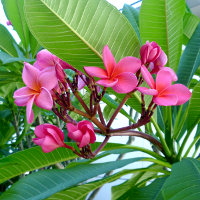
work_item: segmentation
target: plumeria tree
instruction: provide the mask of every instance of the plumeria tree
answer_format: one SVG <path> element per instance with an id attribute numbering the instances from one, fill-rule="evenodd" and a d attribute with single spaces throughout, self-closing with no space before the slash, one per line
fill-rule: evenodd
<path id="1" fill-rule="evenodd" d="M 0 55 L 1 109 L 1 158 L 0 163 L 1 199 L 93 199 L 99 188 L 106 184 L 117 180 L 125 175 L 129 175 L 129 180 L 112 187 L 112 199 L 154 199 L 199 200 L 200 163 L 199 159 L 200 135 L 200 109 L 199 105 L 200 95 L 199 71 L 200 59 L 200 31 L 199 18 L 191 13 L 184 0 L 170 1 L 143 0 L 140 12 L 129 5 L 125 5 L 121 12 L 104 0 L 29 0 L 23 1 L 1 0 L 8 20 L 7 25 L 16 30 L 22 42 L 17 44 L 5 27 L 1 25 Z M 149 142 L 152 148 L 144 148 L 130 141 L 132 137 L 139 137 Z M 129 137 L 127 144 L 115 143 L 110 143 L 109 139 L 117 136 Z M 120 114 L 129 119 L 129 124 L 119 123 L 117 128 L 112 124 Z M 118 160 L 106 162 L 94 162 L 113 154 L 119 154 Z M 137 151 L 143 152 L 145 157 L 139 157 L 134 154 L 128 159 L 123 158 L 123 154 Z M 136 162 L 145 161 L 149 163 L 147 167 L 136 168 Z M 102 142 L 96 142 L 97 135 L 104 137 Z M 133 164 L 131 169 L 119 169 L 129 164 Z M 102 178 L 93 181 L 90 179 L 103 174 Z M 112 172 L 118 168 L 118 172 Z"/>

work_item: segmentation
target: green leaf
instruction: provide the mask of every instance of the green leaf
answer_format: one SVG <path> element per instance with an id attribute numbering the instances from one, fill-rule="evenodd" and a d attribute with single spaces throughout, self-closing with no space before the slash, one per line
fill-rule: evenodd
<path id="1" fill-rule="evenodd" d="M 1 163 L 6 161 L 8 159 L 14 161 L 10 165 L 5 168 L 0 169 L 0 183 L 1 183 L 11 178 L 26 172 L 41 168 L 47 166 L 60 162 L 73 159 L 77 157 L 71 150 L 63 148 L 59 148 L 49 153 L 44 153 L 41 149 L 41 147 L 37 146 L 39 147 L 34 147 L 26 150 L 15 153 L 9 156 L 2 159 L 0 159 L 0 166 L 1 168 Z M 109 150 L 113 148 L 119 148 L 124 145 L 108 143 L 106 146 L 103 150 Z M 100 143 L 96 143 L 91 146 L 96 149 Z M 76 145 L 73 143 L 69 143 L 69 145 Z"/>
<path id="2" fill-rule="evenodd" d="M 14 43 L 16 43 L 12 36 L 6 28 L 1 24 L 0 25 L 0 38 L 3 38 L 0 41 L 0 49 L 9 54 L 10 56 L 17 57 L 17 52 L 15 48 Z"/>
<path id="3" fill-rule="evenodd" d="M 165 184 L 166 178 L 158 178 L 149 185 L 145 187 L 140 188 L 134 187 L 132 188 L 123 195 L 116 200 L 131 200 L 133 199 L 132 197 L 134 196 L 134 200 L 164 200 L 162 196 L 162 189 L 164 182 Z M 176 200 L 178 200 L 177 198 Z"/>
<path id="4" fill-rule="evenodd" d="M 53 0 L 55 1 L 47 0 L 25 0 L 25 13 L 27 22 L 31 31 L 34 36 L 42 46 L 83 72 L 83 66 L 103 66 L 102 57 L 102 49 L 107 44 L 110 48 L 117 61 L 126 56 L 138 56 L 140 45 L 136 34 L 131 25 L 125 17 L 113 6 L 104 0 L 85 0 L 81 1 L 77 0 Z"/>
<path id="5" fill-rule="evenodd" d="M 49 200 L 54 200 L 56 199 L 63 200 L 61 199 L 65 200 L 68 198 L 72 199 L 73 200 L 84 200 L 88 194 L 90 192 L 100 187 L 106 183 L 110 183 L 110 182 L 114 181 L 119 178 L 123 175 L 127 174 L 127 170 L 123 170 L 123 171 L 97 181 L 91 182 L 87 184 L 84 184 L 79 186 L 73 187 L 55 194 L 48 198 L 46 199 Z"/>
<path id="6" fill-rule="evenodd" d="M 168 56 L 168 66 L 177 71 L 177 69 L 182 49 L 183 22 L 183 18 L 185 11 L 185 0 L 176 0 L 176 3 L 172 0 L 164 0 L 160 1 L 156 0 L 143 0 L 140 12 L 139 20 L 140 26 L 140 35 L 143 44 L 148 40 L 157 42 Z"/>
<path id="7" fill-rule="evenodd" d="M 16 62 L 22 62 L 20 63 L 27 62 L 32 62 L 36 60 L 32 59 L 28 59 L 24 57 L 13 57 L 8 54 L 4 52 L 0 51 L 0 60 L 1 60 L 3 65 Z"/>
<path id="8" fill-rule="evenodd" d="M 17 32 L 21 40 L 21 41 L 25 48 L 26 49 L 28 48 L 29 40 L 29 31 L 24 15 L 24 10 L 23 12 L 24 4 L 24 0 L 4 0 L 0 1 L 2 2 L 5 13 L 7 17 L 11 22 L 13 24 L 14 28 Z"/>
<path id="9" fill-rule="evenodd" d="M 177 73 L 178 77 L 178 82 L 187 86 L 190 84 L 190 80 L 191 81 L 193 76 L 200 64 L 200 24 L 199 24 L 191 38 L 188 43 L 181 57 Z"/>
<path id="10" fill-rule="evenodd" d="M 36 173 L 30 175 L 22 179 L 15 184 L 9 189 L 0 196 L 0 199 L 7 200 L 16 200 L 16 195 L 18 200 L 25 199 L 29 199 L 33 200 L 46 198 L 57 192 L 70 187 L 101 174 L 105 173 L 112 170 L 120 168 L 128 164 L 139 161 L 144 158 L 137 157 L 139 158 L 134 158 L 123 160 L 95 164 L 81 165 L 75 166 L 75 167 L 62 170 L 50 170 L 40 171 Z"/>
<path id="11" fill-rule="evenodd" d="M 199 17 L 194 15 L 191 13 L 186 12 L 184 16 L 183 23 L 183 32 L 186 38 L 187 38 L 187 42 L 190 39 L 198 25 L 200 21 L 200 18 Z"/>
<path id="12" fill-rule="evenodd" d="M 198 137 L 199 137 L 200 133 L 200 122 L 197 127 L 197 129 L 194 139 Z M 195 149 L 199 149 L 198 148 L 200 145 L 200 138 L 197 143 L 195 145 Z"/>
<path id="13" fill-rule="evenodd" d="M 193 129 L 195 126 L 200 120 L 200 108 L 199 104 L 200 100 L 200 81 L 194 88 L 192 94 L 189 104 L 187 120 L 187 129 L 188 131 Z"/>
<path id="14" fill-rule="evenodd" d="M 124 194 L 133 187 L 134 187 L 142 182 L 146 180 L 148 180 L 148 181 L 152 179 L 157 175 L 160 169 L 161 171 L 163 167 L 158 165 L 152 165 L 147 168 L 148 169 L 156 170 L 154 171 L 150 171 L 136 172 L 130 179 L 123 183 L 119 185 L 115 186 L 112 187 L 112 200 L 115 200 L 122 196 Z M 158 171 L 156 171 L 157 169 Z"/>
<path id="15" fill-rule="evenodd" d="M 122 10 L 122 14 L 124 14 L 129 21 L 136 33 L 141 44 L 141 41 L 139 29 L 139 11 L 135 8 L 130 5 L 126 4 L 125 3 Z"/>
<path id="16" fill-rule="evenodd" d="M 164 184 L 162 192 L 164 199 L 171 200 L 195 200 L 199 199 L 200 178 L 200 162 L 199 160 L 191 159 L 188 158 L 181 161 L 182 162 L 175 163 L 172 167 L 172 171 L 171 175 L 166 181 Z"/>

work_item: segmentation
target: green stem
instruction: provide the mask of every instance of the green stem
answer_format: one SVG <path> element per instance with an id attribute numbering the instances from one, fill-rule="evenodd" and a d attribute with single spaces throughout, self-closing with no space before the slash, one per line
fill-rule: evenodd
<path id="1" fill-rule="evenodd" d="M 192 158 L 195 158 L 196 154 L 200 147 L 200 144 L 195 150 L 192 156 Z"/>
<path id="2" fill-rule="evenodd" d="M 178 161 L 179 160 L 181 160 L 181 155 L 185 146 L 186 143 L 190 135 L 192 130 L 189 130 L 186 135 L 181 146 L 177 156 Z"/>
<path id="3" fill-rule="evenodd" d="M 170 157 L 171 155 L 171 153 L 164 138 L 160 129 L 158 126 L 158 125 L 152 117 L 151 120 L 157 132 L 158 137 L 159 137 L 165 153 L 166 155 L 166 156 Z"/>
<path id="4" fill-rule="evenodd" d="M 159 160 L 166 161 L 165 158 L 152 151 L 141 147 L 128 145 L 127 146 L 119 147 L 122 148 L 134 149 L 140 151 L 152 156 L 153 157 L 158 159 Z"/>
<path id="5" fill-rule="evenodd" d="M 165 130 L 165 140 L 171 152 L 175 151 L 174 150 L 173 146 L 173 142 L 172 135 L 173 135 L 172 130 L 173 132 L 172 127 L 172 111 L 170 106 L 169 106 L 167 107 L 166 107 L 162 110 L 164 110 L 164 114 Z"/>
<path id="6" fill-rule="evenodd" d="M 171 168 L 172 167 L 171 164 L 170 164 L 167 162 L 161 161 L 156 159 L 150 158 L 145 158 L 141 160 L 143 161 L 147 161 L 155 163 L 166 167 Z"/>
<path id="7" fill-rule="evenodd" d="M 188 155 L 190 151 L 194 144 L 195 145 L 197 143 L 200 138 L 200 135 L 196 137 L 191 144 L 183 157 L 184 157 L 184 158 L 188 156 L 186 155 Z"/>
<path id="8" fill-rule="evenodd" d="M 189 106 L 188 106 L 186 111 L 185 112 L 183 116 L 181 116 L 179 117 L 182 117 L 182 120 L 177 122 L 177 124 L 175 124 L 174 132 L 174 136 L 173 136 L 175 140 L 178 138 L 179 134 L 180 134 L 185 122 L 187 115 Z M 182 109 L 181 107 L 181 111 L 179 110 L 180 111 L 180 115 L 182 114 Z M 179 115 L 179 113 L 177 114 Z"/>

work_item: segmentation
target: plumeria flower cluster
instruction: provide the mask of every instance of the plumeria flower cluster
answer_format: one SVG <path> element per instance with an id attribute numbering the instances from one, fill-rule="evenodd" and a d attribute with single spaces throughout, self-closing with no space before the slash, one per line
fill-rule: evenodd
<path id="1" fill-rule="evenodd" d="M 32 123 L 34 119 L 34 115 L 32 109 L 33 103 L 39 107 L 47 110 L 51 110 L 62 120 L 66 123 L 66 127 L 68 131 L 68 137 L 75 141 L 79 150 L 77 151 L 75 148 L 64 143 L 64 133 L 56 126 L 49 124 L 41 124 L 35 128 L 35 134 L 37 137 L 33 139 L 34 143 L 41 146 L 43 151 L 46 153 L 50 152 L 59 147 L 62 147 L 70 149 L 79 156 L 85 158 L 93 158 L 106 144 L 111 136 L 126 135 L 125 131 L 135 129 L 148 123 L 155 110 L 157 105 L 164 106 L 172 106 L 184 104 L 191 97 L 191 93 L 188 88 L 181 84 L 171 84 L 178 79 L 175 72 L 170 68 L 165 66 L 167 62 L 167 56 L 161 48 L 156 42 L 148 42 L 140 48 L 140 59 L 135 57 L 130 56 L 122 58 L 117 64 L 107 44 L 103 49 L 103 60 L 105 68 L 93 67 L 85 66 L 84 69 L 87 76 L 45 49 L 38 52 L 36 62 L 32 65 L 28 63 L 24 63 L 24 67 L 22 75 L 23 80 L 26 86 L 15 91 L 14 96 L 16 105 L 21 106 L 26 106 L 27 123 Z M 112 123 L 122 107 L 135 91 L 141 92 L 141 117 L 136 123 L 116 129 L 111 128 Z M 116 93 L 126 94 L 106 125 L 100 104 L 102 98 L 110 86 Z M 105 139 L 99 147 L 93 152 L 90 145 L 96 141 L 96 133 L 104 135 Z M 137 133 L 141 137 L 145 138 L 156 145 L 163 151 L 161 143 L 154 138 L 144 133 Z M 90 92 L 90 101 L 89 105 L 84 101 L 80 92 L 84 87 L 88 87 L 87 91 Z M 87 119 L 78 122 L 71 118 L 70 113 L 73 112 Z M 81 110 L 72 104 L 72 100 L 76 96 L 84 111 Z M 149 105 L 145 105 L 144 95 L 152 95 L 152 100 Z M 74 75 L 71 80 L 66 73 L 65 69 L 74 71 Z M 146 83 L 149 87 L 144 87 L 142 83 Z M 153 73 L 156 77 L 154 80 Z M 94 79 L 96 76 L 98 80 Z"/>

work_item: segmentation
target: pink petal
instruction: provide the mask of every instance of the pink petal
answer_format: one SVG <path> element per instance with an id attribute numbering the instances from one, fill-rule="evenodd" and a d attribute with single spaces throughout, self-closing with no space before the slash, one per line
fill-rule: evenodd
<path id="1" fill-rule="evenodd" d="M 40 145 L 43 151 L 43 152 L 47 153 L 52 151 L 59 147 L 60 147 L 56 142 L 51 136 L 46 136 L 43 141 Z"/>
<path id="2" fill-rule="evenodd" d="M 90 121 L 86 120 L 82 120 L 84 121 L 80 121 L 78 124 L 78 129 L 81 129 L 82 131 L 82 127 L 87 126 L 91 128 L 93 130 L 94 130 L 93 125 Z"/>
<path id="3" fill-rule="evenodd" d="M 158 91 L 154 89 L 150 89 L 145 87 L 138 87 L 137 90 L 143 94 L 149 95 L 153 95 L 153 96 L 158 94 Z"/>
<path id="4" fill-rule="evenodd" d="M 60 59 L 59 58 L 59 63 L 62 68 L 64 69 L 68 69 L 75 70 L 75 68 L 69 64 L 64 61 Z"/>
<path id="5" fill-rule="evenodd" d="M 39 139 L 41 138 L 33 138 L 33 141 L 35 144 L 40 146 L 44 141 L 44 138 Z"/>
<path id="6" fill-rule="evenodd" d="M 14 96 L 12 97 L 17 98 L 22 98 L 29 97 L 35 94 L 37 94 L 37 92 L 27 87 L 23 87 L 19 89 L 14 92 Z"/>
<path id="7" fill-rule="evenodd" d="M 143 78 L 147 83 L 150 87 L 151 89 L 155 89 L 155 84 L 154 80 L 152 76 L 148 70 L 144 65 L 142 65 L 141 70 L 141 71 Z"/>
<path id="8" fill-rule="evenodd" d="M 39 51 L 37 55 L 37 65 L 39 65 L 41 71 L 42 70 L 46 68 L 46 67 L 50 67 L 55 66 L 55 64 L 53 54 L 48 51 L 49 50 L 44 49 L 40 51 Z"/>
<path id="9" fill-rule="evenodd" d="M 40 86 L 41 87 L 43 87 L 47 89 L 48 90 L 50 90 L 54 88 L 57 84 L 57 79 L 55 69 L 56 68 L 48 67 L 43 70 L 41 72 L 38 79 Z"/>
<path id="10" fill-rule="evenodd" d="M 154 103 L 161 106 L 172 106 L 177 104 L 178 99 L 176 95 L 161 95 L 163 96 L 154 97 L 153 100 Z"/>
<path id="11" fill-rule="evenodd" d="M 183 104 L 189 100 L 191 96 L 191 93 L 187 87 L 181 84 L 175 84 L 173 85 L 166 89 L 168 90 L 164 91 L 164 94 L 169 94 L 176 95 L 178 100 L 176 104 L 176 105 L 180 105 Z"/>
<path id="12" fill-rule="evenodd" d="M 73 132 L 69 131 L 68 133 L 68 137 L 77 142 L 81 142 L 83 135 L 83 133 L 79 130 L 77 130 Z"/>
<path id="13" fill-rule="evenodd" d="M 67 128 L 68 132 L 73 132 L 78 130 L 77 126 L 71 123 L 67 123 Z"/>
<path id="14" fill-rule="evenodd" d="M 80 142 L 79 147 L 80 148 L 81 148 L 89 144 L 90 142 L 90 136 L 89 132 L 86 132 L 83 136 Z"/>
<path id="15" fill-rule="evenodd" d="M 112 87 L 118 82 L 118 78 L 117 80 L 116 78 L 112 80 L 108 79 L 101 79 L 96 82 L 97 83 L 100 85 L 104 86 L 105 87 Z"/>
<path id="16" fill-rule="evenodd" d="M 32 108 L 35 97 L 34 95 L 33 97 L 29 99 L 29 102 L 28 100 L 26 107 L 27 105 L 26 109 L 27 121 L 30 125 L 32 123 L 34 118 L 34 114 Z"/>
<path id="17" fill-rule="evenodd" d="M 83 89 L 86 84 L 85 83 L 79 75 L 78 78 L 78 90 L 79 90 Z M 84 76 L 86 75 L 83 75 L 84 79 L 85 77 Z"/>
<path id="18" fill-rule="evenodd" d="M 31 97 L 31 96 L 28 97 L 16 98 L 15 101 L 14 101 L 17 106 L 26 106 L 27 103 Z"/>
<path id="19" fill-rule="evenodd" d="M 53 106 L 53 100 L 51 94 L 46 88 L 42 87 L 41 90 L 40 94 L 36 96 L 35 100 L 35 104 L 39 107 L 47 110 L 51 110 Z"/>
<path id="20" fill-rule="evenodd" d="M 45 124 L 41 124 L 41 125 L 36 126 L 34 131 L 35 135 L 39 138 L 44 138 L 46 136 L 45 129 Z"/>
<path id="21" fill-rule="evenodd" d="M 65 83 L 65 79 L 66 75 L 62 67 L 61 66 L 56 64 L 55 69 L 57 79 L 59 80 L 63 83 Z"/>
<path id="22" fill-rule="evenodd" d="M 105 45 L 105 47 L 103 49 L 103 61 L 108 75 L 110 78 L 110 76 L 112 73 L 115 67 L 116 63 L 114 58 L 108 46 L 109 45 Z"/>
<path id="23" fill-rule="evenodd" d="M 90 135 L 90 143 L 93 143 L 91 144 L 95 143 L 96 139 L 96 136 L 94 130 L 93 132 L 89 131 L 91 132 L 88 131 Z"/>
<path id="24" fill-rule="evenodd" d="M 140 53 L 142 64 L 146 64 L 148 56 L 149 56 L 150 48 L 149 47 L 149 43 L 147 40 L 146 44 L 143 45 L 140 49 Z"/>
<path id="25" fill-rule="evenodd" d="M 133 91 L 136 87 L 138 82 L 136 77 L 133 73 L 129 72 L 124 72 L 120 74 L 115 78 L 118 78 L 118 81 L 112 88 L 115 92 L 120 93 L 127 93 Z"/>
<path id="26" fill-rule="evenodd" d="M 96 67 L 84 67 L 85 72 L 90 76 L 92 77 L 107 78 L 108 76 L 106 70 Z"/>
<path id="27" fill-rule="evenodd" d="M 154 61 L 154 65 L 159 66 L 164 66 L 167 62 L 167 57 L 163 50 L 161 50 L 160 56 Z"/>
<path id="28" fill-rule="evenodd" d="M 58 128 L 55 130 L 55 129 L 51 127 L 52 128 L 48 128 L 46 129 L 49 134 L 54 138 L 56 142 L 59 146 L 63 146 L 64 144 L 64 134 L 59 128 L 55 127 Z M 59 131 L 57 130 L 58 129 L 59 129 Z"/>
<path id="29" fill-rule="evenodd" d="M 133 57 L 126 57 L 122 59 L 117 63 L 117 64 L 113 72 L 112 77 L 114 77 L 124 72 L 128 72 L 135 73 L 141 68 L 141 63 L 140 59 Z"/>
<path id="30" fill-rule="evenodd" d="M 167 71 L 163 70 L 160 70 L 157 75 L 156 80 L 156 88 L 159 93 L 161 93 L 169 87 L 171 86 L 172 78 L 171 73 Z"/>
<path id="31" fill-rule="evenodd" d="M 170 72 L 170 73 L 172 77 L 172 81 L 177 81 L 178 79 L 177 75 L 176 74 L 173 69 L 172 69 L 168 67 L 163 67 L 162 70 Z"/>
<path id="32" fill-rule="evenodd" d="M 24 65 L 22 76 L 22 78 L 25 84 L 30 88 L 37 91 L 39 89 L 38 80 L 39 75 L 40 71 L 39 70 L 28 63 L 25 62 Z"/>

